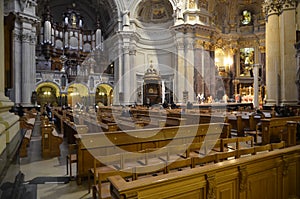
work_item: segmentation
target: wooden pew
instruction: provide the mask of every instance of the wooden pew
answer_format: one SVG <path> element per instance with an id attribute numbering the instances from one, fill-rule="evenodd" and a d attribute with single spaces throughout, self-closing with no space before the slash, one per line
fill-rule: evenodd
<path id="1" fill-rule="evenodd" d="M 299 167 L 295 166 L 300 164 L 300 145 L 256 155 L 203 166 L 187 170 L 183 172 L 177 172 L 140 179 L 133 181 L 127 182 L 120 176 L 116 176 L 108 177 L 111 184 L 110 186 L 111 198 L 115 199 L 120 198 L 137 198 L 141 196 L 148 198 L 183 198 L 219 198 L 216 196 L 221 196 L 226 199 L 230 199 L 234 196 L 238 198 L 248 197 L 246 198 L 261 198 L 262 195 L 266 198 L 300 198 L 300 191 L 298 188 L 300 181 Z"/>
<path id="2" fill-rule="evenodd" d="M 29 147 L 31 138 L 32 136 L 32 130 L 30 129 L 26 129 L 25 132 L 24 137 L 23 137 L 19 152 L 20 157 L 27 157 L 28 153 L 27 155 L 27 148 Z"/>
<path id="3" fill-rule="evenodd" d="M 20 118 L 20 128 L 23 129 L 31 129 L 31 131 L 34 127 L 35 122 L 35 118 L 30 117 L 29 115 L 25 114 L 24 116 Z"/>
<path id="4" fill-rule="evenodd" d="M 45 122 L 44 121 L 41 125 L 42 143 L 42 157 L 45 158 L 50 158 L 60 156 L 60 145 L 63 141 L 63 140 L 62 136 L 58 135 L 58 134 L 53 124 Z"/>
<path id="5" fill-rule="evenodd" d="M 295 116 L 291 117 L 282 117 L 267 119 L 263 119 L 261 120 L 262 132 L 262 143 L 263 145 L 275 142 L 279 142 L 283 140 L 286 141 L 287 146 L 291 146 L 296 144 L 296 140 L 297 124 L 296 122 L 300 122 L 300 116 Z"/>
<path id="6" fill-rule="evenodd" d="M 133 152 L 141 151 L 150 148 L 160 148 L 166 146 L 170 143 L 177 144 L 190 144 L 194 142 L 202 142 L 206 136 L 216 140 L 220 137 L 228 137 L 230 130 L 228 124 L 218 123 L 214 124 L 188 125 L 177 127 L 169 127 L 154 129 L 146 129 L 126 131 L 108 132 L 76 135 L 78 147 L 78 164 L 77 175 L 78 183 L 80 184 L 82 178 L 87 176 L 89 168 L 92 168 L 93 162 L 93 153 L 99 153 L 100 150 L 104 156 L 108 151 L 112 151 L 118 148 L 126 151 Z M 223 128 L 224 124 L 228 126 L 228 128 Z"/>
<path id="7" fill-rule="evenodd" d="M 254 155 L 262 151 L 271 151 L 271 145 L 267 144 L 269 145 L 246 148 L 239 148 L 239 149 L 230 151 L 213 153 L 205 155 L 200 155 L 190 158 L 189 156 L 188 158 L 182 157 L 182 151 L 176 145 L 172 146 L 168 146 L 158 149 L 160 150 L 150 149 L 145 151 L 145 154 L 141 153 L 135 154 L 124 153 L 107 156 L 106 165 L 101 166 L 101 163 L 99 162 L 99 167 L 95 167 L 95 162 L 99 161 L 99 158 L 95 157 L 94 162 L 94 166 L 93 171 L 97 171 L 97 174 L 94 173 L 94 184 L 97 188 L 99 197 L 102 191 L 106 189 L 105 193 L 107 194 L 107 187 L 101 186 L 101 182 L 107 180 L 106 178 L 113 175 L 120 175 L 124 178 L 124 171 L 125 165 L 121 163 L 127 162 L 124 159 L 130 158 L 135 161 L 131 162 L 129 168 L 126 163 L 126 178 L 130 176 L 133 180 L 137 180 L 137 176 L 144 174 L 151 174 L 164 173 L 162 174 L 169 173 L 171 169 L 175 172 L 184 170 L 194 168 L 196 167 L 196 165 L 204 166 L 208 164 L 220 162 L 227 160 L 240 158 L 241 156 L 246 157 L 250 155 Z M 175 159 L 171 160 L 171 152 L 174 156 L 175 153 Z M 275 144 L 279 146 L 274 146 L 275 148 L 279 148 L 283 145 Z M 132 174 L 128 173 L 132 168 Z M 111 163 L 115 163 L 114 164 L 107 168 Z M 99 180 L 96 184 L 97 175 Z M 93 189 L 94 197 L 95 195 L 95 189 Z M 247 139 L 239 141 L 247 141 L 248 137 Z M 250 135 L 249 137 L 253 139 Z M 126 156 L 128 158 L 123 158 Z M 173 170 L 178 169 L 177 171 Z"/>

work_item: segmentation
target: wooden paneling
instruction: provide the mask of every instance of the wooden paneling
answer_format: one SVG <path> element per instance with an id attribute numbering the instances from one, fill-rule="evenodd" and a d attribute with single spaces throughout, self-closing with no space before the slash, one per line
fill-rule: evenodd
<path id="1" fill-rule="evenodd" d="M 276 199 L 299 198 L 300 194 L 298 190 L 300 175 L 300 145 L 290 147 L 269 152 L 241 158 L 208 165 L 178 172 L 140 179 L 135 181 L 127 182 L 119 176 L 113 176 L 108 178 L 111 183 L 111 190 L 112 198 L 134 198 L 191 198 L 195 199 L 200 198 L 231 199 L 239 198 L 242 199 L 254 199 L 258 198 L 271 199 Z"/>

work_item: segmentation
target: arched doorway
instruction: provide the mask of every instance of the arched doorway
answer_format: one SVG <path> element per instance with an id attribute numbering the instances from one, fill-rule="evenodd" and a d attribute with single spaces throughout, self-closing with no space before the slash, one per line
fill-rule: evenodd
<path id="1" fill-rule="evenodd" d="M 55 84 L 51 82 L 45 82 L 40 84 L 39 84 L 36 89 L 37 95 L 37 104 L 41 105 L 42 106 L 49 103 L 53 106 L 57 106 L 58 104 L 58 99 L 60 94 L 60 90 L 58 86 Z"/>
<path id="2" fill-rule="evenodd" d="M 96 89 L 95 99 L 95 103 L 98 104 L 107 106 L 112 104 L 113 100 L 113 89 L 110 85 L 106 84 L 100 84 Z"/>
<path id="3" fill-rule="evenodd" d="M 69 106 L 74 106 L 79 103 L 79 104 L 84 105 L 88 105 L 89 103 L 89 93 L 88 89 L 85 85 L 76 83 L 69 86 L 67 91 L 68 93 L 67 97 L 67 101 Z"/>

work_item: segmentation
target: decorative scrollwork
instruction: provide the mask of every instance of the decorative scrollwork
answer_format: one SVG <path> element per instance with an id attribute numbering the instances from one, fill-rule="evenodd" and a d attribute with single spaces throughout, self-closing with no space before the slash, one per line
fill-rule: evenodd
<path id="1" fill-rule="evenodd" d="M 246 191 L 247 189 L 247 187 L 248 175 L 246 166 L 240 166 L 239 169 L 239 187 L 240 191 Z"/>
<path id="2" fill-rule="evenodd" d="M 282 162 L 282 174 L 283 176 L 287 176 L 288 175 L 288 171 L 289 163 L 286 157 L 283 157 Z"/>
<path id="3" fill-rule="evenodd" d="M 207 185 L 207 198 L 210 199 L 215 199 L 216 197 L 216 182 L 215 175 L 213 174 L 208 174 L 206 175 Z"/>

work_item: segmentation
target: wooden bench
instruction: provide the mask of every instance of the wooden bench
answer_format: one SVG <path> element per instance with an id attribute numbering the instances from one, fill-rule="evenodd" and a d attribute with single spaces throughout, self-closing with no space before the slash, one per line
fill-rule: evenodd
<path id="1" fill-rule="evenodd" d="M 41 126 L 42 144 L 42 157 L 45 158 L 49 158 L 56 157 L 60 156 L 60 145 L 63 141 L 63 136 L 58 134 L 53 124 L 49 123 L 50 124 L 42 124 Z"/>
<path id="2" fill-rule="evenodd" d="M 271 151 L 277 148 L 283 148 L 284 145 L 275 143 L 274 148 L 270 144 L 263 146 L 259 146 L 251 147 L 251 145 L 247 148 L 238 147 L 237 143 L 237 149 L 235 150 L 200 155 L 192 157 L 182 157 L 182 152 L 186 149 L 180 149 L 180 146 L 168 146 L 158 149 L 160 150 L 150 149 L 146 150 L 145 153 L 131 154 L 127 152 L 107 156 L 95 157 L 94 162 L 94 168 L 91 169 L 94 176 L 94 185 L 93 192 L 97 191 L 99 196 L 105 189 L 101 184 L 106 181 L 109 176 L 116 175 L 126 176 L 127 179 L 131 177 L 131 180 L 137 180 L 139 175 L 148 174 L 153 174 L 157 175 L 159 173 L 163 174 L 168 173 L 171 171 L 175 172 L 193 168 L 197 166 L 203 166 L 212 163 L 222 162 L 226 160 L 237 159 L 242 157 L 246 157 L 267 151 Z M 124 156 L 131 157 L 130 166 L 124 164 Z M 241 139 L 240 142 L 244 142 L 253 139 L 250 135 L 249 138 Z M 105 159 L 106 164 L 102 165 L 101 159 Z M 171 154 L 175 155 L 175 159 L 171 160 Z M 216 143 L 225 143 L 220 141 Z M 123 173 L 125 169 L 127 172 Z M 104 192 L 107 194 L 107 190 Z"/>
<path id="3" fill-rule="evenodd" d="M 32 136 L 32 131 L 31 129 L 27 129 L 26 131 L 25 129 L 25 133 L 21 144 L 19 153 L 20 157 L 27 157 L 28 153 L 27 155 L 27 148 L 29 147 L 31 138 Z"/>
<path id="4" fill-rule="evenodd" d="M 289 146 L 296 145 L 297 121 L 298 122 L 300 122 L 300 116 L 295 116 L 291 117 L 282 117 L 267 119 L 262 119 L 261 121 L 262 133 L 262 143 L 263 145 L 275 142 L 286 141 L 286 145 Z"/>
<path id="5" fill-rule="evenodd" d="M 126 131 L 107 132 L 88 134 L 76 135 L 78 147 L 78 164 L 77 175 L 78 183 L 80 184 L 82 178 L 88 175 L 88 170 L 93 167 L 93 153 L 99 154 L 99 151 L 104 155 L 111 151 L 116 150 L 115 154 L 120 152 L 115 148 L 118 148 L 127 151 L 134 152 L 141 151 L 150 148 L 161 148 L 168 145 L 171 141 L 174 144 L 190 144 L 194 142 L 202 142 L 206 136 L 211 137 L 216 140 L 220 137 L 228 137 L 230 131 L 228 123 L 216 123 L 214 124 L 188 125 L 177 127 L 169 127 L 154 129 L 146 129 Z M 223 127 L 227 125 L 227 129 Z"/>
<path id="6" fill-rule="evenodd" d="M 241 198 L 246 195 L 250 198 L 259 198 L 263 195 L 266 198 L 295 198 L 300 197 L 300 190 L 297 188 L 300 182 L 300 174 L 298 171 L 299 168 L 294 165 L 300 165 L 300 145 L 287 148 L 268 152 L 232 160 L 224 161 L 214 164 L 210 164 L 187 170 L 183 172 L 177 172 L 145 178 L 127 182 L 120 176 L 113 176 L 109 177 L 111 198 L 137 198 L 141 196 L 148 198 L 174 198 L 175 195 L 178 198 L 216 198 L 216 196 L 224 196 L 224 198 L 231 198 L 234 196 Z M 214 162 L 214 156 L 208 161 Z M 289 175 L 291 173 L 296 175 Z M 271 187 L 267 189 L 264 187 Z"/>
<path id="7" fill-rule="evenodd" d="M 24 115 L 24 116 L 20 118 L 20 128 L 23 129 L 31 129 L 31 131 L 34 127 L 35 122 L 35 118 L 29 117 L 28 115 Z"/>

